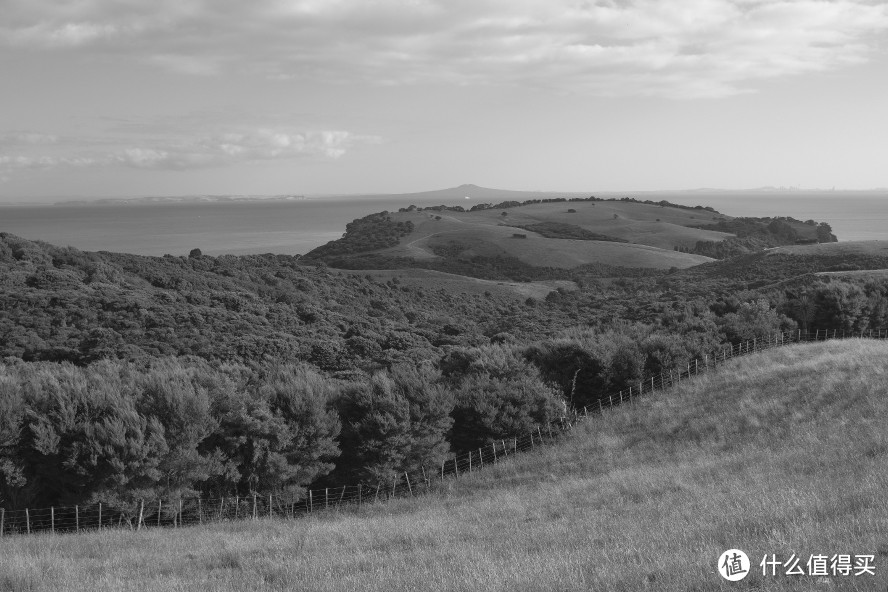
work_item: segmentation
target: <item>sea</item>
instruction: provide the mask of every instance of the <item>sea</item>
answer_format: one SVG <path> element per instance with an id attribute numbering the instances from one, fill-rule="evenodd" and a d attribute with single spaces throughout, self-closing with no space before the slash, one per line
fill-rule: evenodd
<path id="1" fill-rule="evenodd" d="M 341 237 L 347 224 L 357 218 L 383 210 L 396 211 L 413 203 L 420 206 L 434 205 L 399 195 L 358 197 L 350 196 L 323 197 L 289 200 L 251 200 L 224 202 L 172 203 L 130 205 L 0 205 L 0 232 L 8 232 L 25 238 L 88 251 L 112 251 L 154 256 L 187 254 L 196 247 L 207 255 L 272 253 L 293 255 L 306 253 L 316 247 Z M 623 196 L 656 201 L 664 199 L 677 204 L 711 206 L 725 215 L 764 217 L 782 216 L 828 222 L 840 241 L 888 240 L 888 191 L 764 191 L 734 192 L 697 190 L 684 192 L 597 193 L 601 197 Z M 469 206 L 472 202 L 453 198 L 438 200 L 436 204 Z"/>

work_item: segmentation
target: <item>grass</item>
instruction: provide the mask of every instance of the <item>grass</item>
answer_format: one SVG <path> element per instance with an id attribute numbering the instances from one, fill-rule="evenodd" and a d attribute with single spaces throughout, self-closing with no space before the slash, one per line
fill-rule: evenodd
<path id="1" fill-rule="evenodd" d="M 396 277 L 400 284 L 432 291 L 443 289 L 452 294 L 462 293 L 476 295 L 484 295 L 488 292 L 497 296 L 519 298 L 523 300 L 529 297 L 541 299 L 559 287 L 569 291 L 576 290 L 578 285 L 568 280 L 551 280 L 531 282 L 518 282 L 487 280 L 432 270 L 409 268 L 411 269 L 381 270 L 337 270 L 337 273 L 362 276 L 370 275 L 377 281 L 385 282 Z"/>
<path id="2" fill-rule="evenodd" d="M 668 269 L 672 267 L 685 268 L 712 260 L 706 257 L 673 251 L 673 245 L 693 247 L 698 240 L 720 240 L 733 235 L 694 228 L 698 224 L 712 222 L 713 214 L 709 213 L 626 202 L 573 202 L 569 203 L 539 204 L 503 210 L 495 209 L 472 212 L 413 212 L 392 214 L 394 220 L 410 220 L 415 229 L 396 246 L 383 250 L 386 254 L 423 259 L 435 258 L 430 246 L 457 241 L 466 245 L 466 256 L 477 254 L 489 256 L 504 254 L 516 257 L 531 265 L 570 268 L 589 263 L 607 263 L 611 265 Z M 624 244 L 605 241 L 591 241 L 548 238 L 516 227 L 536 224 L 544 222 L 570 224 L 591 232 L 630 241 Z M 513 235 L 517 232 L 528 235 L 525 241 L 514 240 Z M 568 209 L 577 210 L 568 214 Z"/>
<path id="3" fill-rule="evenodd" d="M 660 394 L 580 424 L 562 443 L 520 456 L 443 486 L 428 496 L 300 520 L 221 524 L 173 531 L 113 532 L 76 536 L 37 536 L 0 539 L 0 590 L 227 590 L 510 590 L 885 590 L 888 579 L 888 431 L 884 426 L 888 402 L 887 343 L 862 340 L 787 347 L 732 362 L 715 373 L 700 376 L 668 394 Z M 875 555 L 876 576 L 818 578 L 761 575 L 757 564 L 767 552 L 778 556 L 845 553 Z M 719 553 L 733 547 L 745 550 L 753 562 L 753 573 L 740 583 L 728 583 L 714 573 Z"/>
<path id="4" fill-rule="evenodd" d="M 825 243 L 809 245 L 795 245 L 778 247 L 767 251 L 769 255 L 787 254 L 804 255 L 865 255 L 888 256 L 888 241 L 882 240 L 869 240 L 867 241 L 848 241 L 833 243 Z"/>

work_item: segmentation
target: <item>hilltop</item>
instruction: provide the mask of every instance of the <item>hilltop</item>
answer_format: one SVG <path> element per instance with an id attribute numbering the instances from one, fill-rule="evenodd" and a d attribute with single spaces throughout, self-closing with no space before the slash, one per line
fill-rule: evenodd
<path id="1" fill-rule="evenodd" d="M 710 208 L 681 206 L 667 202 L 640 201 L 632 198 L 608 199 L 573 197 L 518 199 L 512 199 L 496 203 L 476 203 L 468 209 L 461 206 L 408 206 L 396 212 L 381 212 L 350 222 L 343 237 L 311 251 L 305 256 L 308 261 L 323 261 L 335 267 L 349 269 L 399 269 L 417 267 L 488 279 L 534 280 L 549 279 L 571 279 L 576 273 L 601 277 L 633 277 L 656 270 L 685 269 L 711 261 L 764 250 L 774 246 L 837 240 L 827 224 L 783 218 L 730 218 Z M 465 186 L 441 193 L 452 198 L 453 191 L 502 196 L 502 191 Z"/>
<path id="2" fill-rule="evenodd" d="M 617 590 L 731 590 L 737 588 L 715 575 L 717 557 L 730 547 L 745 550 L 752 562 L 751 573 L 741 585 L 744 589 L 808 590 L 821 585 L 843 590 L 880 590 L 887 585 L 884 558 L 888 553 L 888 479 L 883 469 L 888 458 L 888 438 L 881 422 L 888 411 L 888 374 L 882 369 L 888 344 L 863 340 L 787 347 L 738 360 L 674 389 L 582 423 L 561 444 L 518 456 L 437 488 L 431 495 L 301 520 L 242 522 L 171 531 L 111 532 L 74 537 L 0 540 L 4 582 L 14 589 L 47 590 L 115 589 L 166 590 L 174 582 L 179 590 L 299 589 L 304 590 Z M 787 562 L 794 553 L 804 570 L 810 554 L 874 555 L 875 575 L 814 577 L 761 574 L 758 562 L 767 554 Z M 51 540 L 54 565 L 49 569 L 44 559 Z"/>

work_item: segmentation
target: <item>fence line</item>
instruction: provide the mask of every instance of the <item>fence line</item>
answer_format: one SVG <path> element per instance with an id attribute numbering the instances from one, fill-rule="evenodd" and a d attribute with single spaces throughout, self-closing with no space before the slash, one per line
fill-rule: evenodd
<path id="1" fill-rule="evenodd" d="M 776 333 L 724 346 L 686 364 L 685 370 L 667 372 L 639 379 L 638 385 L 600 396 L 595 405 L 573 410 L 571 416 L 559 418 L 543 428 L 539 426 L 526 434 L 496 440 L 477 449 L 445 459 L 439 467 L 421 467 L 421 473 L 404 473 L 389 483 L 346 485 L 306 491 L 302 496 L 269 494 L 213 498 L 149 499 L 140 500 L 135 511 L 100 503 L 95 504 L 18 510 L 0 508 L 0 536 L 41 533 L 73 533 L 114 528 L 123 528 L 137 531 L 147 528 L 175 528 L 217 521 L 268 518 L 293 518 L 317 512 L 384 502 L 393 498 L 417 496 L 430 491 L 434 484 L 475 472 L 509 457 L 557 440 L 560 434 L 573 428 L 576 422 L 604 413 L 608 409 L 632 402 L 641 396 L 669 389 L 692 377 L 716 368 L 738 357 L 796 343 L 848 338 L 888 339 L 888 329 L 857 333 L 821 329 L 813 333 L 797 331 Z"/>

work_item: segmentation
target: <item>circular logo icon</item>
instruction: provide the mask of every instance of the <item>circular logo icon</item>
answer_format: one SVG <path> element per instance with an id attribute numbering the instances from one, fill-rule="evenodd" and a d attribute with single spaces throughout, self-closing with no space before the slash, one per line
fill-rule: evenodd
<path id="1" fill-rule="evenodd" d="M 739 581 L 745 578 L 748 574 L 750 570 L 750 562 L 748 557 L 743 551 L 736 549 L 729 549 L 719 557 L 717 567 L 719 574 L 725 579 L 729 581 Z"/>

